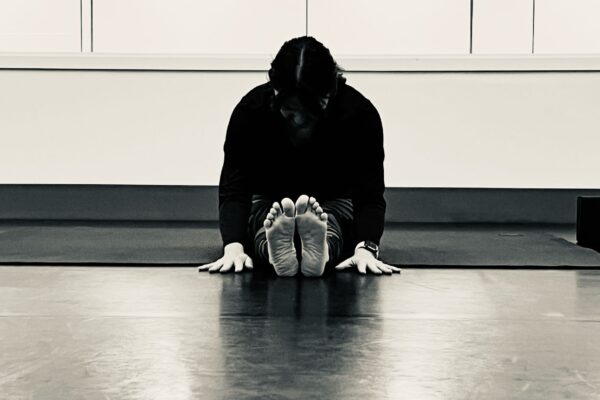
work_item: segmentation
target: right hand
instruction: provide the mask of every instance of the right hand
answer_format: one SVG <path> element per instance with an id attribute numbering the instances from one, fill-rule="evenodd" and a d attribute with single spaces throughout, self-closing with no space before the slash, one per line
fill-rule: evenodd
<path id="1" fill-rule="evenodd" d="M 198 272 L 203 271 L 227 273 L 233 268 L 235 272 L 242 272 L 244 268 L 251 269 L 253 268 L 253 261 L 244 251 L 243 244 L 235 242 L 229 244 L 224 247 L 224 255 L 217 260 L 211 263 L 202 265 L 198 267 Z"/>

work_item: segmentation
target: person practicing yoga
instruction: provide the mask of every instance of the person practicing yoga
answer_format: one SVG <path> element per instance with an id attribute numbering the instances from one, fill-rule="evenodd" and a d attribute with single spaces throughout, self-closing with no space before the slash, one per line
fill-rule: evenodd
<path id="1" fill-rule="evenodd" d="M 249 91 L 234 108 L 227 128 L 224 146 L 224 160 L 219 183 L 219 224 L 224 247 L 222 257 L 211 263 L 200 266 L 198 271 L 225 272 L 256 268 L 273 268 L 278 276 L 294 276 L 299 272 L 306 276 L 318 277 L 330 269 L 356 268 L 359 273 L 390 274 L 401 270 L 380 260 L 378 246 L 383 233 L 386 204 L 384 197 L 384 166 L 383 129 L 378 111 L 368 99 L 348 84 L 339 67 L 326 47 L 313 37 L 303 36 L 285 42 L 272 62 L 268 73 L 269 81 Z"/>

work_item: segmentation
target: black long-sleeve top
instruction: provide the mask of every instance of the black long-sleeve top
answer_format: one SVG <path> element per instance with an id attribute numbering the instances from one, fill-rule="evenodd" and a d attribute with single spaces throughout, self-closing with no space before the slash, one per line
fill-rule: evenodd
<path id="1" fill-rule="evenodd" d="M 386 204 L 384 197 L 384 155 L 382 123 L 377 110 L 369 100 L 348 84 L 341 84 L 336 95 L 329 103 L 326 116 L 319 128 L 306 145 L 294 146 L 290 140 L 285 126 L 286 122 L 281 114 L 272 110 L 271 104 L 274 93 L 272 85 L 268 82 L 254 88 L 244 96 L 234 109 L 228 125 L 224 147 L 224 161 L 219 182 L 219 208 L 220 230 L 224 246 L 233 242 L 245 243 L 252 194 L 266 194 L 278 199 L 288 197 L 295 201 L 302 193 L 315 197 L 317 201 L 334 198 L 352 198 L 354 210 L 354 230 L 356 243 L 367 239 L 378 244 L 383 233 Z"/>

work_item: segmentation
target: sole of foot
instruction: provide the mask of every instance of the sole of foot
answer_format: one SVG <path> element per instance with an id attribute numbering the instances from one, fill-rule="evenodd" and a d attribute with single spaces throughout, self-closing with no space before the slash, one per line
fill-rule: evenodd
<path id="1" fill-rule="evenodd" d="M 329 250 L 327 242 L 327 221 L 328 217 L 314 197 L 310 197 L 306 195 L 302 195 L 297 200 L 295 205 L 296 213 L 296 227 L 302 243 L 302 253 L 300 269 L 303 275 L 311 277 L 318 277 L 322 275 L 324 271 L 325 265 L 329 259 Z"/>
<path id="2" fill-rule="evenodd" d="M 295 206 L 293 201 L 288 198 L 284 198 L 280 204 L 275 202 L 266 217 L 264 224 L 266 234 L 269 257 L 269 261 L 273 266 L 278 276 L 293 276 L 297 274 L 299 268 L 296 250 L 294 246 L 295 218 Z"/>

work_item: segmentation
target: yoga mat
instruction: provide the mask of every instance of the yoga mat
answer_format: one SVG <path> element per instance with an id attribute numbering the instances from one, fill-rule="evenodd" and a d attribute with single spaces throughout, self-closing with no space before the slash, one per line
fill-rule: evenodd
<path id="1" fill-rule="evenodd" d="M 222 246 L 217 224 L 213 222 L 202 223 L 162 222 L 102 222 L 84 221 L 14 222 L 6 221 L 0 223 L 0 264 L 11 265 L 55 264 L 60 265 L 74 264 L 79 265 L 95 264 L 102 265 L 194 265 L 212 261 L 220 256 Z M 382 259 L 389 263 L 402 266 L 459 267 L 567 267 L 600 268 L 600 253 L 577 246 L 546 227 L 508 227 L 500 225 L 465 225 L 461 226 L 445 225 L 395 225 L 387 225 L 381 244 Z"/>
<path id="2" fill-rule="evenodd" d="M 548 227 L 510 226 L 494 225 L 480 226 L 476 225 L 466 226 L 447 225 L 421 226 L 420 225 L 387 229 L 382 240 L 381 246 L 383 257 L 393 262 L 409 266 L 441 266 L 474 267 L 480 266 L 493 267 L 567 267 L 600 268 L 600 253 L 577 245 L 563 238 L 564 228 L 557 232 Z"/>

